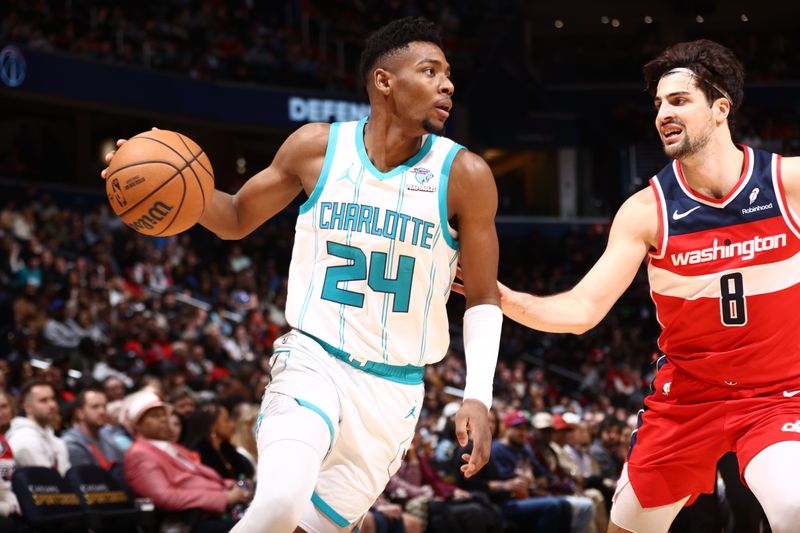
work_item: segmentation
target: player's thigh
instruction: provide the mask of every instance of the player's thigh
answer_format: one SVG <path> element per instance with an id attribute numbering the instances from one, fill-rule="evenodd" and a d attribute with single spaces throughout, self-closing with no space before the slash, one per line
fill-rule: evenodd
<path id="1" fill-rule="evenodd" d="M 765 448 L 749 461 L 744 471 L 744 479 L 761 504 L 775 532 L 790 531 L 800 523 L 800 453 L 800 441 L 784 441 L 775 443 Z"/>
<path id="2" fill-rule="evenodd" d="M 333 360 L 318 344 L 295 332 L 291 332 L 276 340 L 271 361 L 272 379 L 265 391 L 257 427 L 265 423 L 266 418 L 285 412 L 287 398 L 300 407 L 319 416 L 327 428 L 331 446 L 335 441 L 339 433 L 340 407 L 340 394 L 336 375 L 339 371 Z M 257 429 L 256 434 L 260 436 L 261 432 Z"/>
<path id="3" fill-rule="evenodd" d="M 349 378 L 339 382 L 342 400 L 340 430 L 336 443 L 322 466 L 314 496 L 316 508 L 341 527 L 359 522 L 384 489 L 390 478 L 398 469 L 406 451 L 412 442 L 424 392 L 422 384 L 406 385 L 389 381 L 346 366 Z"/>
<path id="4" fill-rule="evenodd" d="M 618 486 L 613 498 L 610 518 L 611 522 L 609 528 L 610 533 L 629 531 L 635 533 L 666 533 L 675 518 L 681 509 L 689 499 L 688 495 L 680 500 L 660 507 L 643 508 L 628 478 L 626 464 L 618 482 Z"/>

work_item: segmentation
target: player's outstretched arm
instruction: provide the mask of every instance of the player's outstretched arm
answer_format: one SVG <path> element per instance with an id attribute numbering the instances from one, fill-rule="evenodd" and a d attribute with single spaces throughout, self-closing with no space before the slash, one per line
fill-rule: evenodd
<path id="1" fill-rule="evenodd" d="M 648 251 L 656 246 L 659 231 L 655 197 L 650 189 L 644 189 L 630 197 L 620 208 L 612 224 L 606 249 L 600 258 L 581 281 L 569 291 L 555 295 L 543 297 L 513 290 L 503 285 L 499 286 L 503 313 L 513 320 L 531 328 L 548 332 L 580 334 L 595 326 L 602 319 L 631 283 Z"/>
<path id="2" fill-rule="evenodd" d="M 494 220 L 497 207 L 497 189 L 491 172 L 485 161 L 475 154 L 462 150 L 454 161 L 448 193 L 448 212 L 455 217 L 459 232 L 460 255 L 467 307 L 464 317 L 464 344 L 467 372 L 463 405 L 455 416 L 456 436 L 463 447 L 471 436 L 473 443 L 473 451 L 462 458 L 467 462 L 460 468 L 466 477 L 470 477 L 479 471 L 489 460 L 492 435 L 487 412 L 492 402 L 492 386 L 498 352 L 502 321 L 496 281 L 499 252 L 499 247 Z"/>
<path id="3" fill-rule="evenodd" d="M 330 125 L 326 123 L 313 123 L 302 126 L 287 138 L 277 152 L 270 166 L 250 178 L 234 196 L 215 189 L 211 202 L 207 205 L 199 223 L 223 239 L 240 239 L 247 235 L 284 208 L 304 189 L 310 194 L 314 187 L 323 165 Z M 116 153 L 116 149 L 104 155 L 106 162 L 110 163 Z M 120 138 L 116 143 L 117 149 L 128 140 Z M 108 167 L 101 172 L 101 178 L 106 179 Z"/>
<path id="4" fill-rule="evenodd" d="M 232 195 L 216 190 L 212 200 L 200 219 L 199 223 L 223 239 L 239 239 L 247 235 L 284 208 L 305 188 L 310 194 L 322 169 L 328 138 L 329 124 L 313 123 L 299 128 L 286 139 L 276 154 L 270 166 L 251 177 L 236 194 Z"/>

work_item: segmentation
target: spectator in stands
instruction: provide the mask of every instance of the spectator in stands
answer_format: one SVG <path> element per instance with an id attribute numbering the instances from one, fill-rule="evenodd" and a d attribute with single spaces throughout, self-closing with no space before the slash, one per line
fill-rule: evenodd
<path id="1" fill-rule="evenodd" d="M 620 455 L 620 441 L 624 424 L 612 415 L 607 415 L 600 424 L 598 437 L 595 438 L 590 448 L 590 454 L 598 463 L 601 477 L 610 480 L 617 480 L 624 464 L 624 455 Z"/>
<path id="2" fill-rule="evenodd" d="M 260 407 L 256 404 L 242 402 L 235 407 L 234 412 L 235 424 L 236 428 L 230 442 L 236 447 L 236 451 L 249 460 L 255 471 L 255 467 L 258 455 L 255 437 L 255 427 L 260 411 Z"/>
<path id="3" fill-rule="evenodd" d="M 535 480 L 542 475 L 541 466 L 527 444 L 528 420 L 521 411 L 511 411 L 504 418 L 503 424 L 506 429 L 506 435 L 502 439 L 498 438 L 499 428 L 493 408 L 490 412 L 490 419 L 494 427 L 494 439 L 489 463 L 479 472 L 470 478 L 465 478 L 456 471 L 458 486 L 469 491 L 481 491 L 487 493 L 503 510 L 504 517 L 523 531 L 544 531 L 556 533 L 570 532 L 572 508 L 566 499 L 557 497 L 544 496 Z M 461 457 L 462 453 L 469 453 L 471 444 L 455 453 L 455 457 Z"/>
<path id="4" fill-rule="evenodd" d="M 553 416 L 553 433 L 550 447 L 554 452 L 558 461 L 559 469 L 573 481 L 576 487 L 575 494 L 590 499 L 593 506 L 593 514 L 594 530 L 600 532 L 606 531 L 608 524 L 608 510 L 602 492 L 595 488 L 586 488 L 586 480 L 578 463 L 572 454 L 568 451 L 567 446 L 570 436 L 574 431 L 580 419 L 575 413 L 567 412 Z"/>
<path id="5" fill-rule="evenodd" d="M 4 436 L 9 429 L 11 421 L 17 414 L 16 403 L 13 397 L 4 389 L 0 388 L 0 436 Z"/>
<path id="6" fill-rule="evenodd" d="M 65 443 L 54 434 L 53 425 L 60 416 L 53 386 L 45 381 L 33 379 L 22 386 L 22 403 L 26 416 L 18 416 L 12 419 L 9 431 L 7 433 L 7 440 L 13 452 L 17 466 L 40 466 L 57 469 L 62 476 L 70 467 L 69 457 Z"/>
<path id="7" fill-rule="evenodd" d="M 62 438 L 66 444 L 72 466 L 85 465 L 97 465 L 109 471 L 116 464 L 121 464 L 123 457 L 123 452 L 118 448 L 110 431 L 106 428 L 107 416 L 106 406 L 107 402 L 105 393 L 97 387 L 84 388 L 78 395 L 75 404 L 74 418 L 77 423 L 63 434 Z"/>
<path id="8" fill-rule="evenodd" d="M 108 402 L 122 400 L 126 395 L 126 385 L 123 380 L 117 377 L 107 377 L 103 383 L 103 388 Z"/>
<path id="9" fill-rule="evenodd" d="M 124 460 L 124 471 L 127 484 L 136 496 L 150 498 L 159 511 L 176 512 L 198 509 L 210 514 L 207 524 L 211 527 L 218 526 L 220 531 L 227 531 L 233 525 L 230 521 L 217 519 L 228 509 L 239 503 L 247 503 L 251 497 L 251 492 L 236 485 L 234 479 L 224 479 L 212 469 L 196 462 L 192 453 L 181 445 L 169 442 L 170 433 L 167 409 L 159 397 L 151 391 L 141 391 L 133 394 L 128 403 L 127 416 L 136 433 L 135 441 L 126 453 Z"/>
<path id="10" fill-rule="evenodd" d="M 422 521 L 417 517 L 403 511 L 403 506 L 393 503 L 381 495 L 371 508 L 365 517 L 362 529 L 363 533 L 423 533 L 423 528 Z"/>
<path id="11" fill-rule="evenodd" d="M 169 394 L 168 399 L 169 403 L 173 406 L 174 411 L 184 422 L 188 419 L 196 409 L 197 403 L 196 395 L 189 387 L 184 385 L 176 389 Z"/>
<path id="12" fill-rule="evenodd" d="M 14 455 L 4 436 L 5 432 L 9 426 L 15 410 L 13 399 L 5 390 L 0 389 L 0 531 L 13 531 L 14 523 L 5 517 L 19 514 L 19 504 L 11 488 L 11 479 L 15 468 Z"/>
<path id="13" fill-rule="evenodd" d="M 21 514 L 19 503 L 11 486 L 11 478 L 15 469 L 13 453 L 2 435 L 0 435 L 0 477 L 0 510 L 0 531 L 7 532 L 24 531 L 20 528 L 20 524 L 14 519 Z"/>
<path id="14" fill-rule="evenodd" d="M 235 429 L 235 425 L 226 407 L 217 401 L 207 401 L 199 406 L 187 420 L 183 434 L 182 442 L 186 447 L 199 453 L 202 463 L 212 468 L 223 478 L 240 479 L 252 479 L 254 472 L 252 464 L 242 455 L 238 453 L 230 441 Z"/>
<path id="15" fill-rule="evenodd" d="M 76 353 L 81 339 L 81 333 L 72 326 L 70 321 L 67 316 L 66 301 L 59 299 L 51 301 L 48 307 L 48 318 L 43 328 L 42 335 L 44 341 L 43 348 L 46 354 L 54 359 L 59 360 L 70 359 L 72 355 Z"/>

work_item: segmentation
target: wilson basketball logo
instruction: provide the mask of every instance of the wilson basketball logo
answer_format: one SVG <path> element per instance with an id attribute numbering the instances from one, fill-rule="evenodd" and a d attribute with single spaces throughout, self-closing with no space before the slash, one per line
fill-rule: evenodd
<path id="1" fill-rule="evenodd" d="M 162 221 L 173 208 L 173 206 L 157 200 L 148 210 L 146 213 L 128 225 L 137 230 L 144 228 L 149 230 L 155 228 L 161 220 Z"/>

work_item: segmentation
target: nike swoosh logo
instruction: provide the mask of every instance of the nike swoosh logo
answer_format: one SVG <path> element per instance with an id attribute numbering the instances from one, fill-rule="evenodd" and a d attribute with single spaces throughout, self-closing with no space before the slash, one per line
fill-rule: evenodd
<path id="1" fill-rule="evenodd" d="M 687 216 L 693 212 L 694 211 L 700 208 L 702 206 L 696 206 L 693 208 L 689 209 L 689 210 L 682 213 L 678 213 L 676 209 L 672 214 L 673 220 L 679 220 Z"/>
<path id="2" fill-rule="evenodd" d="M 789 398 L 794 396 L 798 394 L 800 394 L 800 390 L 796 390 L 794 391 L 785 391 L 783 392 L 783 396 Z"/>

